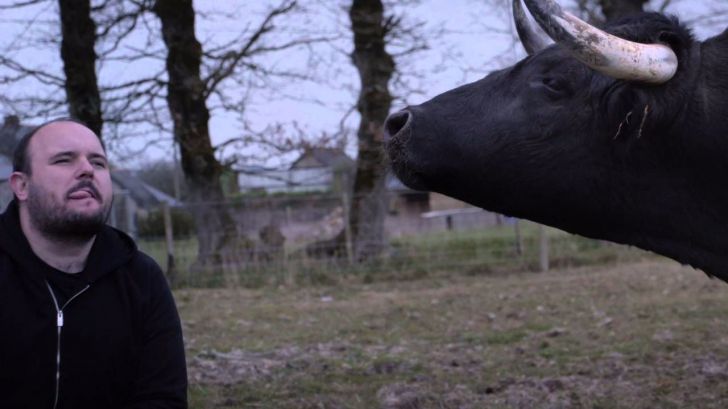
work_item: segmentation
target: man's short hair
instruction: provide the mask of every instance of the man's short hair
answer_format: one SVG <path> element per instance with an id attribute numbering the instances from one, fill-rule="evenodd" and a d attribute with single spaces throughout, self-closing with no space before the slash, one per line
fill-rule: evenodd
<path id="1" fill-rule="evenodd" d="M 13 172 L 21 172 L 29 175 L 31 174 L 31 170 L 29 154 L 29 145 L 32 138 L 40 129 L 50 124 L 58 122 L 73 122 L 90 129 L 88 125 L 80 120 L 68 117 L 59 117 L 45 122 L 35 127 L 22 136 L 22 137 L 15 148 L 13 155 Z M 100 141 L 104 149 L 105 151 L 104 143 Z"/>

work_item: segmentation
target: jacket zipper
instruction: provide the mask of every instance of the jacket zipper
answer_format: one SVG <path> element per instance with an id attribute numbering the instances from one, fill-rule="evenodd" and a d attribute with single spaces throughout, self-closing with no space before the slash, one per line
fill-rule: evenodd
<path id="1" fill-rule="evenodd" d="M 57 314 L 57 343 L 56 366 L 55 393 L 53 409 L 56 409 L 59 397 L 60 375 L 61 353 L 61 338 L 62 328 L 64 324 L 64 319 L 63 310 L 70 302 L 87 290 L 91 286 L 88 284 L 81 290 L 66 301 L 60 308 L 57 299 L 47 279 L 45 282 L 53 301 Z"/>

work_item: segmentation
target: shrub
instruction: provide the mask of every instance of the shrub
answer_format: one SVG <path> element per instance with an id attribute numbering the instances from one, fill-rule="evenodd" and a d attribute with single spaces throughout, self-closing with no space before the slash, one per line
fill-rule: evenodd
<path id="1" fill-rule="evenodd" d="M 164 220 L 162 210 L 158 209 L 149 212 L 146 217 L 140 218 L 137 225 L 139 237 L 150 238 L 164 237 L 165 233 L 164 226 Z M 193 234 L 195 230 L 194 218 L 185 210 L 174 208 L 170 209 L 174 238 L 180 238 L 187 237 Z"/>

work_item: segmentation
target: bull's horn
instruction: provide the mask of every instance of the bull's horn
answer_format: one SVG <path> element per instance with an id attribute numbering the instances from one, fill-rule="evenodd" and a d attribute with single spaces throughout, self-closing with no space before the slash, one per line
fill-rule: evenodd
<path id="1" fill-rule="evenodd" d="M 576 58 L 595 70 L 614 78 L 659 84 L 669 81 L 676 73 L 678 65 L 677 57 L 671 48 L 662 44 L 643 44 L 625 40 L 600 30 L 569 13 L 563 11 L 559 5 L 552 0 L 523 0 L 538 23 L 553 40 L 567 47 Z"/>
<path id="2" fill-rule="evenodd" d="M 542 31 L 535 28 L 529 21 L 521 4 L 521 0 L 512 0 L 512 9 L 516 30 L 522 45 L 529 55 L 533 54 L 547 47 L 551 42 L 549 38 Z"/>

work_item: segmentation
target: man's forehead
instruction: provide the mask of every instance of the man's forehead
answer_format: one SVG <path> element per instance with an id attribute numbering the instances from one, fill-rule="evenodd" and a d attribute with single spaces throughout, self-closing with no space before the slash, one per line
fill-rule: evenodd
<path id="1" fill-rule="evenodd" d="M 95 153 L 105 155 L 104 149 L 99 139 L 91 130 L 84 126 L 75 122 L 67 121 L 60 121 L 51 123 L 40 128 L 32 138 L 30 142 L 32 151 L 44 152 L 50 154 L 54 154 L 60 152 L 74 152 Z"/>

